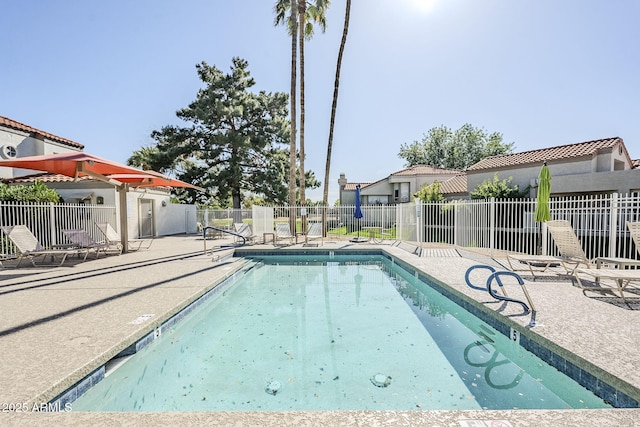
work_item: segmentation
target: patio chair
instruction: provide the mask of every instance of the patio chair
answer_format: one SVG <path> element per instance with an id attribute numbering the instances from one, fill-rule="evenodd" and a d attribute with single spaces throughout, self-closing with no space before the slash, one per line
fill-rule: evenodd
<path id="1" fill-rule="evenodd" d="M 16 225 L 12 226 L 5 226 L 1 227 L 2 231 L 10 240 L 16 248 L 17 253 L 18 267 L 24 259 L 28 259 L 36 267 L 35 258 L 41 256 L 45 258 L 49 255 L 53 260 L 55 256 L 61 256 L 61 261 L 59 265 L 63 265 L 68 255 L 75 254 L 84 254 L 84 261 L 89 253 L 87 249 L 71 248 L 49 249 L 45 248 L 25 225 Z"/>
<path id="2" fill-rule="evenodd" d="M 617 290 L 624 301 L 624 290 L 634 282 L 640 282 L 640 270 L 634 269 L 625 269 L 625 266 L 640 266 L 640 261 L 628 258 L 606 257 L 599 257 L 593 262 L 588 260 L 573 229 L 568 221 L 561 220 L 547 222 L 549 231 L 558 248 L 565 268 L 576 280 L 584 294 L 588 291 L 597 292 Z M 594 281 L 594 285 L 587 285 L 584 281 L 584 276 L 590 276 Z M 609 280 L 614 283 L 614 288 L 603 285 L 603 280 Z M 604 263 L 618 268 L 601 268 Z M 570 271 L 566 264 L 575 264 Z M 586 267 L 580 267 L 583 263 Z"/>
<path id="3" fill-rule="evenodd" d="M 627 228 L 629 229 L 631 236 L 636 248 L 637 253 L 640 254 L 640 222 L 634 222 L 626 221 Z"/>
<path id="4" fill-rule="evenodd" d="M 524 271 L 528 270 L 532 275 L 534 280 L 536 279 L 538 273 L 543 273 L 551 267 L 559 266 L 562 262 L 562 258 L 556 256 L 536 255 L 532 255 L 516 253 L 510 253 L 506 256 L 510 271 Z M 522 268 L 522 266 L 526 266 L 526 268 Z"/>
<path id="5" fill-rule="evenodd" d="M 574 276 L 583 292 L 586 296 L 586 291 L 595 292 L 612 292 L 616 289 L 619 293 L 621 298 L 626 302 L 624 291 L 631 285 L 636 285 L 640 284 L 640 270 L 636 269 L 586 268 L 577 268 L 574 272 Z M 594 285 L 589 285 L 583 282 L 585 276 L 589 276 L 594 281 Z M 604 285 L 603 280 L 610 280 L 614 286 L 610 287 Z M 637 292 L 634 294 L 637 296 Z"/>
<path id="6" fill-rule="evenodd" d="M 640 259 L 632 258 L 610 257 L 605 256 L 596 258 L 596 267 L 600 268 L 604 263 L 610 267 L 621 269 L 632 268 L 636 269 L 640 268 Z M 632 239 L 636 247 L 636 252 L 640 254 L 640 222 L 631 222 L 627 221 L 626 224 L 631 234 Z"/>
<path id="7" fill-rule="evenodd" d="M 122 246 L 120 234 L 112 227 L 110 223 L 103 222 L 101 223 L 96 223 L 96 225 L 103 234 L 105 238 L 105 242 L 109 243 L 111 247 L 122 252 Z M 148 249 L 153 242 L 153 239 L 127 239 L 128 251 L 136 251 L 140 249 Z"/>
<path id="8" fill-rule="evenodd" d="M 320 239 L 320 243 L 323 244 L 323 236 L 322 223 L 317 222 L 313 222 L 308 224 L 308 229 L 307 233 L 305 237 L 305 245 L 311 240 L 315 240 Z"/>
<path id="9" fill-rule="evenodd" d="M 563 266 L 568 274 L 573 274 L 581 264 L 588 268 L 596 266 L 593 262 L 588 259 L 574 230 L 570 223 L 564 220 L 547 221 L 547 228 L 554 242 L 558 249 L 562 266 Z"/>
<path id="10" fill-rule="evenodd" d="M 292 244 L 296 238 L 296 237 L 291 231 L 290 227 L 288 223 L 276 223 L 276 231 L 275 235 L 277 244 L 281 240 L 289 240 Z"/>
<path id="11" fill-rule="evenodd" d="M 121 254 L 123 247 L 115 248 L 107 242 L 98 242 L 89 234 L 83 229 L 66 229 L 61 231 L 70 242 L 80 248 L 90 251 L 94 251 L 96 254 L 96 260 L 99 256 L 100 252 L 103 252 L 106 256 L 109 251 Z"/>
<path id="12" fill-rule="evenodd" d="M 249 224 L 245 223 L 234 223 L 234 227 L 236 234 L 240 235 L 245 238 L 246 242 L 255 242 L 255 241 L 258 237 L 257 235 L 253 234 Z"/>
<path id="13" fill-rule="evenodd" d="M 576 269 L 582 265 L 588 268 L 597 266 L 592 261 L 588 259 L 570 223 L 565 220 L 556 220 L 546 222 L 548 230 L 559 252 L 559 256 L 541 255 L 511 254 L 507 254 L 507 260 L 512 271 L 524 270 L 521 268 L 517 268 L 516 262 L 526 265 L 533 276 L 535 281 L 536 273 L 545 272 L 548 268 L 561 265 L 568 275 L 573 275 Z"/>
<path id="14" fill-rule="evenodd" d="M 578 238 L 569 222 L 565 220 L 547 221 L 548 229 L 559 251 L 561 261 L 568 273 L 572 274 L 579 267 L 583 265 L 587 268 L 599 268 L 604 264 L 620 268 L 632 265 L 640 266 L 640 261 L 627 258 L 611 257 L 599 257 L 594 260 L 588 259 L 584 251 Z M 574 265 L 570 269 L 568 265 Z"/>

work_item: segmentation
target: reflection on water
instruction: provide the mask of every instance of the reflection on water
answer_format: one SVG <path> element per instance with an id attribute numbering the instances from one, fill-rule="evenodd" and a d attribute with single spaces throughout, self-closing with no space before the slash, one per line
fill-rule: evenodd
<path id="1" fill-rule="evenodd" d="M 394 268 L 390 263 L 384 263 L 383 270 L 437 344 L 442 352 L 479 403 L 486 409 L 504 408 L 504 402 L 512 402 L 514 408 L 529 409 L 544 407 L 569 408 L 608 407 L 603 401 L 543 361 L 440 294 L 431 287 L 405 271 Z"/>
<path id="2" fill-rule="evenodd" d="M 484 368 L 484 379 L 489 386 L 496 389 L 509 389 L 518 385 L 521 379 L 524 374 L 524 370 L 517 368 L 518 372 L 514 379 L 510 382 L 505 384 L 498 384 L 493 381 L 491 377 L 492 370 L 500 366 L 508 364 L 512 364 L 512 362 L 499 353 L 493 346 L 486 341 L 476 341 L 466 346 L 463 354 L 466 363 L 471 366 L 480 368 Z M 492 357 L 487 357 L 489 353 Z M 472 360 L 475 356 L 476 360 Z"/>

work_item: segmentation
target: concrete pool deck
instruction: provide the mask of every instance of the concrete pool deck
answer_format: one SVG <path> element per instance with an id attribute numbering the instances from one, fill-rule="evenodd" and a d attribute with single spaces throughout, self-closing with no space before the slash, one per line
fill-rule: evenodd
<path id="1" fill-rule="evenodd" d="M 0 404 L 2 425 L 92 424 L 143 425 L 344 425 L 415 425 L 482 426 L 471 420 L 504 420 L 515 426 L 564 425 L 636 426 L 640 409 L 500 411 L 373 411 L 174 413 L 84 413 L 77 412 L 32 413 L 33 406 L 53 399 L 211 288 L 214 283 L 241 267 L 242 260 L 226 258 L 216 261 L 203 253 L 203 238 L 194 235 L 158 238 L 148 250 L 84 261 L 70 259 L 62 267 L 0 268 Z M 640 329 L 637 325 L 640 314 L 640 298 L 628 298 L 627 305 L 612 296 L 585 295 L 571 282 L 550 272 L 544 278 L 525 282 L 537 309 L 533 332 L 617 383 L 615 387 L 635 393 L 640 389 Z M 477 254 L 440 248 L 426 249 L 421 257 L 388 242 L 382 245 L 356 244 L 328 239 L 320 249 L 359 248 L 381 248 L 493 310 L 497 310 L 522 327 L 527 327 L 532 319 L 517 306 L 497 303 L 485 293 L 470 289 L 465 284 L 464 273 L 470 266 L 491 261 Z M 280 249 L 271 245 L 255 245 L 250 248 Z M 11 405 L 26 412 L 7 412 Z M 219 241 L 206 241 L 209 247 L 219 245 Z M 478 271 L 477 284 L 483 283 Z"/>

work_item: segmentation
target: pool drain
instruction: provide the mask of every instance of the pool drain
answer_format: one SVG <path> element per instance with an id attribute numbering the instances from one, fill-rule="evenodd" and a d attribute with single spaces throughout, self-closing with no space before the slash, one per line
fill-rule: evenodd
<path id="1" fill-rule="evenodd" d="M 374 386 L 383 388 L 389 386 L 392 378 L 390 376 L 378 373 L 379 374 L 375 374 L 370 380 Z"/>
<path id="2" fill-rule="evenodd" d="M 265 391 L 268 394 L 273 395 L 275 396 L 280 390 L 282 386 L 280 382 L 276 381 L 272 381 L 267 384 Z"/>

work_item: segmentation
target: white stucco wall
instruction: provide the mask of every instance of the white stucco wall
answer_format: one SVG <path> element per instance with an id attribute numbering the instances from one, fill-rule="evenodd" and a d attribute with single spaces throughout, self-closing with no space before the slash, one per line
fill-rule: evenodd
<path id="1" fill-rule="evenodd" d="M 139 238 L 141 215 L 147 215 L 147 212 L 140 212 L 140 199 L 152 201 L 152 214 L 154 221 L 154 237 L 185 233 L 197 233 L 196 212 L 195 205 L 177 204 L 170 203 L 170 194 L 166 192 L 140 189 L 141 190 L 132 190 L 127 193 L 127 213 L 129 238 Z"/>
<path id="2" fill-rule="evenodd" d="M 623 194 L 640 191 L 640 169 L 634 169 L 632 170 L 603 172 L 581 175 L 568 175 L 552 177 L 552 185 L 551 190 L 552 194 L 569 194 L 594 192 L 603 193 L 621 193 Z"/>
<path id="3" fill-rule="evenodd" d="M 0 158 L 7 159 L 3 152 L 4 147 L 9 145 L 15 147 L 17 153 L 16 157 L 25 157 L 37 155 L 41 155 L 80 151 L 80 150 L 49 140 L 41 140 L 34 138 L 23 132 L 12 129 L 2 128 L 0 131 Z M 8 168 L 4 167 L 0 167 L 0 178 L 13 178 L 33 174 L 32 170 Z"/>
<path id="4" fill-rule="evenodd" d="M 175 204 L 167 203 L 166 206 L 159 205 L 161 206 L 157 209 L 156 220 L 156 226 L 158 231 L 158 235 L 168 235 L 186 233 L 197 233 L 196 214 L 196 210 L 194 205 Z"/>

